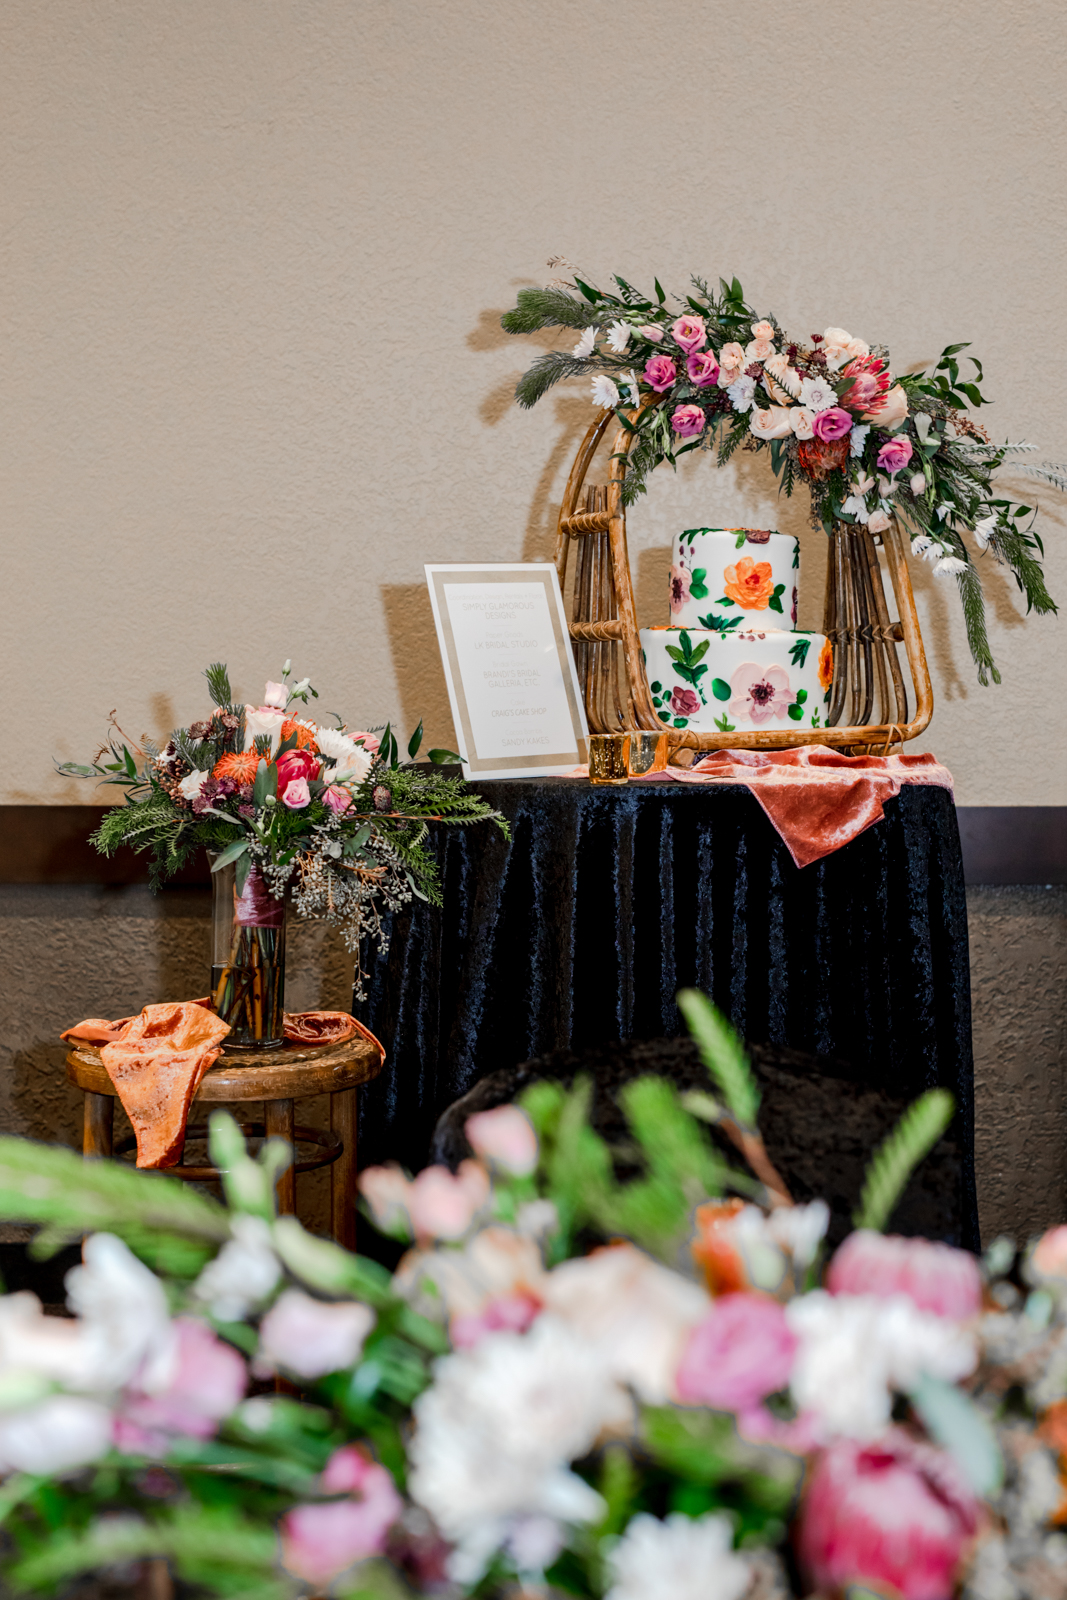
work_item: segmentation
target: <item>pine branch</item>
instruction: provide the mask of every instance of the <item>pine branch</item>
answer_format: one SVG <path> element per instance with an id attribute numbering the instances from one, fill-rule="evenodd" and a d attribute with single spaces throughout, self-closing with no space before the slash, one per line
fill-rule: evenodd
<path id="1" fill-rule="evenodd" d="M 559 289 L 549 288 L 528 288 L 519 291 L 516 308 L 501 315 L 501 325 L 505 332 L 512 334 L 529 334 L 546 327 L 562 327 L 583 329 L 595 320 L 595 313 L 588 302 Z"/>
<path id="2" fill-rule="evenodd" d="M 221 663 L 214 663 L 206 669 L 204 675 L 207 681 L 209 693 L 214 704 L 219 708 L 227 709 L 231 703 L 232 695 L 227 666 Z"/>
<path id="3" fill-rule="evenodd" d="M 1056 613 L 1058 608 L 1047 592 L 1041 565 L 1029 554 L 1029 536 L 1000 524 L 994 530 L 991 540 L 991 547 L 998 558 L 1010 567 L 1019 587 L 1026 594 L 1028 611 L 1032 609 L 1039 614 Z"/>
<path id="4" fill-rule="evenodd" d="M 589 362 L 562 352 L 551 352 L 538 357 L 516 385 L 515 398 L 524 409 L 532 408 L 543 395 L 558 382 L 569 377 L 583 375 L 595 370 Z"/>
<path id="5" fill-rule="evenodd" d="M 759 1090 L 738 1037 L 728 1022 L 705 995 L 693 988 L 678 992 L 677 1002 L 691 1034 L 698 1045 L 703 1062 L 735 1120 L 744 1129 L 756 1129 L 760 1100 Z"/>
<path id="6" fill-rule="evenodd" d="M 856 1229 L 884 1230 L 913 1172 L 942 1136 L 951 1122 L 955 1110 L 953 1096 L 945 1089 L 936 1089 L 927 1092 L 911 1105 L 875 1153 L 868 1167 L 858 1209 L 852 1218 Z"/>
<path id="7" fill-rule="evenodd" d="M 1067 493 L 1067 465 L 1056 463 L 1047 462 L 1039 464 L 1022 463 L 1018 470 L 1030 476 L 1048 483 L 1057 488 L 1060 492 Z"/>
<path id="8" fill-rule="evenodd" d="M 962 602 L 969 646 L 978 671 L 979 683 L 987 687 L 990 675 L 995 683 L 1001 683 L 1001 676 L 992 656 L 986 628 L 984 597 L 980 579 L 974 564 L 969 561 L 964 571 L 955 575 Z"/>

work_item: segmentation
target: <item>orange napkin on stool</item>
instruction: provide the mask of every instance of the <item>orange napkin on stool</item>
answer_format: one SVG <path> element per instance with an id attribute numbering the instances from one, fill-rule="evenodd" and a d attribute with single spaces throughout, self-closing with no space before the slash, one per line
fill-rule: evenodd
<path id="1" fill-rule="evenodd" d="M 384 1064 L 385 1051 L 379 1040 L 362 1024 L 348 1012 L 319 1010 L 295 1014 L 284 1013 L 284 1031 L 286 1039 L 291 1042 L 310 1045 L 322 1045 L 342 1043 L 358 1035 L 375 1045 L 379 1051 Z"/>

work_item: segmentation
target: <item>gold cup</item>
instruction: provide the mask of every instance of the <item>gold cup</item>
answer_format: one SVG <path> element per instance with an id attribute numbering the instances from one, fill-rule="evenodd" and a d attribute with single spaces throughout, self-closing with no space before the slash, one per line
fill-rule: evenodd
<path id="1" fill-rule="evenodd" d="M 628 758 L 630 735 L 626 733 L 609 734 L 591 734 L 588 739 L 589 759 L 588 765 L 590 783 L 597 785 L 619 785 L 627 783 L 629 775 Z"/>
<path id="2" fill-rule="evenodd" d="M 669 753 L 669 735 L 664 731 L 638 730 L 631 732 L 629 737 L 628 770 L 630 778 L 665 771 Z"/>

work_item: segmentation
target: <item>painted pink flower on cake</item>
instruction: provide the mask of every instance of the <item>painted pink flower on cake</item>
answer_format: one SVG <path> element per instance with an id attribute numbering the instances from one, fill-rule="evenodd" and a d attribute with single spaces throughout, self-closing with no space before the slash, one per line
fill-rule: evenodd
<path id="1" fill-rule="evenodd" d="M 672 694 L 670 703 L 672 709 L 677 716 L 689 717 L 695 714 L 700 708 L 701 703 L 699 698 L 693 690 L 685 688 L 676 688 Z"/>
<path id="2" fill-rule="evenodd" d="M 728 714 L 734 718 L 745 718 L 756 724 L 764 723 L 776 718 L 784 718 L 795 697 L 786 671 L 779 665 L 763 666 L 751 662 L 741 664 L 730 678 L 731 697 L 728 704 Z"/>
<path id="3" fill-rule="evenodd" d="M 687 568 L 677 564 L 672 564 L 670 575 L 670 606 L 672 614 L 679 613 L 690 599 L 691 577 Z"/>

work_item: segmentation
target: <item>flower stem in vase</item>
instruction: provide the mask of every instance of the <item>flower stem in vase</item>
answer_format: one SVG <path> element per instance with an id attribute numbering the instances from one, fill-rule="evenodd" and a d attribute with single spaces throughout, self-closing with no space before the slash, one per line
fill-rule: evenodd
<path id="1" fill-rule="evenodd" d="M 215 1012 L 232 1026 L 224 1049 L 269 1049 L 283 1046 L 285 930 L 286 905 L 271 895 L 258 867 L 250 868 L 241 895 L 237 894 L 235 868 L 231 865 L 214 873 L 212 994 Z"/>

